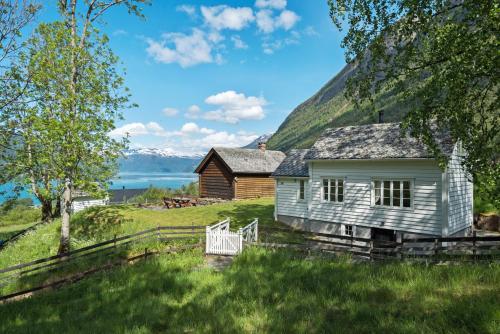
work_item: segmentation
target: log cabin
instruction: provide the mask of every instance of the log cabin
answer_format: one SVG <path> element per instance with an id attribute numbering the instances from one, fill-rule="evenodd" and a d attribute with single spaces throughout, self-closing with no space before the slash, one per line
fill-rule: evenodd
<path id="1" fill-rule="evenodd" d="M 285 158 L 285 154 L 279 151 L 266 150 L 265 143 L 260 143 L 258 149 L 229 148 L 213 147 L 194 171 L 199 174 L 199 192 L 201 197 L 229 199 L 240 199 L 266 197 L 271 197 L 275 195 L 275 182 L 271 175 L 283 160 Z"/>

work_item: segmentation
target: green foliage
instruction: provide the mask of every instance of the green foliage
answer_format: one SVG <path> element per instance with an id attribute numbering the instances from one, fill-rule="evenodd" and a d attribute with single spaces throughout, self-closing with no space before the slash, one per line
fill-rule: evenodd
<path id="1" fill-rule="evenodd" d="M 191 333 L 472 333 L 497 333 L 499 329 L 498 319 L 500 266 L 496 264 L 448 266 L 430 266 L 401 263 L 353 263 L 347 259 L 304 259 L 303 255 L 288 251 L 271 251 L 250 247 L 224 272 L 215 272 L 205 266 L 202 250 L 189 251 L 176 254 L 167 254 L 126 267 L 119 268 L 90 277 L 70 286 L 12 303 L 0 305 L 0 332 L 5 333 L 23 333 L 35 328 L 40 332 L 55 333 L 92 332 L 121 333 L 150 333 L 154 332 Z"/>
<path id="2" fill-rule="evenodd" d="M 182 185 L 181 188 L 176 189 L 166 188 L 158 188 L 151 186 L 147 191 L 140 195 L 136 196 L 132 198 L 127 202 L 131 203 L 141 203 L 158 204 L 162 204 L 164 198 L 170 198 L 178 196 L 198 196 L 198 182 L 192 182 L 187 185 Z"/>
<path id="3" fill-rule="evenodd" d="M 3 203 L 0 207 L 0 226 L 5 226 L 20 225 L 24 226 L 38 222 L 41 220 L 41 214 L 40 209 L 33 207 L 33 201 L 30 199 L 9 199 Z"/>
<path id="4" fill-rule="evenodd" d="M 316 93 L 315 95 L 299 106 L 290 114 L 267 143 L 269 148 L 285 151 L 294 148 L 310 148 L 326 128 L 354 125 L 370 124 L 378 122 L 378 113 L 374 113 L 369 104 L 367 103 L 357 107 L 354 102 L 345 98 L 345 76 L 350 76 L 355 70 L 351 65 L 347 65 L 342 72 L 336 76 Z M 394 91 L 389 90 L 376 95 L 373 102 L 377 109 L 384 109 L 384 117 L 386 122 L 401 122 L 408 111 L 409 106 L 400 100 Z"/>
<path id="5" fill-rule="evenodd" d="M 434 126 L 443 131 L 449 131 L 453 139 L 461 143 L 466 152 L 465 166 L 477 181 L 496 184 L 496 190 L 500 181 L 500 167 L 498 163 L 498 149 L 500 142 L 500 115 L 498 87 L 500 83 L 498 43 L 498 29 L 500 25 L 499 2 L 486 0 L 444 1 L 395 1 L 389 0 L 379 1 L 329 0 L 330 15 L 338 29 L 348 26 L 342 45 L 346 50 L 347 61 L 358 65 L 359 70 L 348 82 L 346 93 L 358 105 L 364 102 L 370 103 L 374 97 L 385 89 L 392 89 L 400 99 L 409 105 L 410 109 L 404 120 L 403 126 L 406 131 L 423 140 L 443 166 L 446 160 L 433 138 Z M 498 198 L 499 193 L 489 194 Z"/>

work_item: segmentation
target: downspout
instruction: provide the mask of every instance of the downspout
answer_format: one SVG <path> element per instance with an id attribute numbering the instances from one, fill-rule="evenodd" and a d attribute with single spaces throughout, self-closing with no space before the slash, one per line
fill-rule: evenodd
<path id="1" fill-rule="evenodd" d="M 448 222 L 449 214 L 448 210 L 449 208 L 449 196 L 448 173 L 448 167 L 446 166 L 441 176 L 441 193 L 442 215 L 442 227 L 441 236 L 444 237 L 449 235 L 449 220 Z"/>

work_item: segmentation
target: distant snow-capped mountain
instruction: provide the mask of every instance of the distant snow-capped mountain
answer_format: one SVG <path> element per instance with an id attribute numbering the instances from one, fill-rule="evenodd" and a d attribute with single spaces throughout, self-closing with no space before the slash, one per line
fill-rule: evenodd
<path id="1" fill-rule="evenodd" d="M 274 133 L 269 133 L 271 134 L 265 134 L 260 136 L 252 142 L 249 144 L 245 146 L 242 147 L 245 148 L 250 149 L 254 149 L 258 148 L 258 144 L 262 142 L 265 143 L 270 139 L 273 134 Z"/>
<path id="2" fill-rule="evenodd" d="M 128 149 L 124 151 L 124 156 L 137 155 L 152 155 L 162 157 L 169 157 L 190 158 L 198 158 L 203 156 L 200 154 L 184 154 L 186 153 L 181 154 L 169 148 L 131 148 L 133 149 Z"/>
<path id="3" fill-rule="evenodd" d="M 194 154 L 192 155 L 175 153 L 172 149 L 146 148 L 132 148 L 124 151 L 124 157 L 119 159 L 119 168 L 120 172 L 150 172 L 173 173 L 188 173 L 193 172 L 196 167 L 200 162 L 203 156 Z"/>

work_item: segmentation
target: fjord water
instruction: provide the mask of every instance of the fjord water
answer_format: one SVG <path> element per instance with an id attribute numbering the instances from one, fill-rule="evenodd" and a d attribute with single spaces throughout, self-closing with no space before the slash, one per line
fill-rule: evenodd
<path id="1" fill-rule="evenodd" d="M 116 178 L 113 179 L 110 189 L 121 189 L 124 187 L 127 189 L 140 189 L 152 186 L 160 188 L 166 188 L 177 189 L 194 181 L 197 181 L 197 175 L 192 173 L 153 173 L 131 172 L 123 172 L 118 174 Z M 12 191 L 13 187 L 12 184 L 0 185 L 0 192 L 6 192 L 3 194 L 0 193 L 0 203 L 4 202 L 5 200 L 13 195 Z M 37 203 L 35 199 L 28 191 L 24 191 L 21 195 L 22 198 L 31 197 Z"/>

